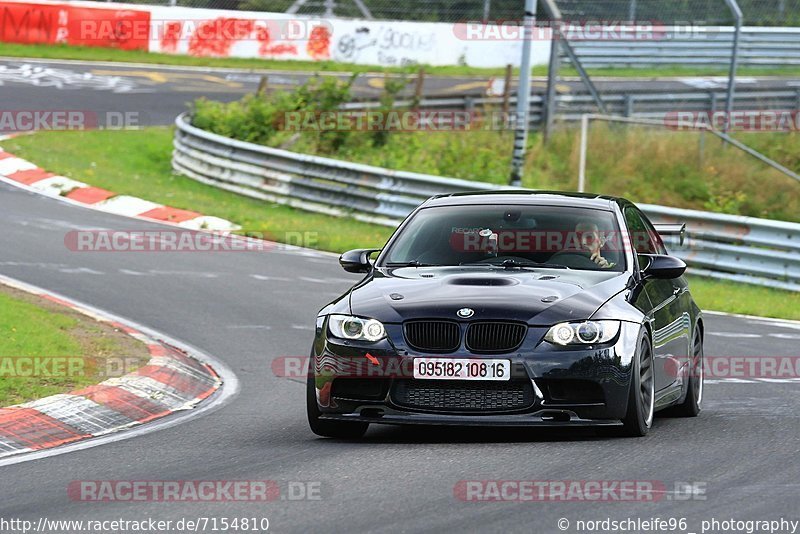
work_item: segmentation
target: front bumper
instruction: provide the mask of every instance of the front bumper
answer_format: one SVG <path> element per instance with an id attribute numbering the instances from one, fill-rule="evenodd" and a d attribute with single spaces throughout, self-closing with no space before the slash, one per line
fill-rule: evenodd
<path id="1" fill-rule="evenodd" d="M 620 426 L 621 422 L 617 419 L 583 419 L 573 412 L 569 418 L 553 417 L 554 410 L 541 410 L 537 412 L 526 414 L 479 416 L 452 414 L 425 414 L 410 412 L 401 412 L 382 407 L 380 415 L 368 409 L 347 414 L 327 413 L 320 416 L 320 420 L 329 420 L 398 425 L 470 426 L 527 427 L 535 426 L 548 427 L 579 427 Z M 558 412 L 564 415 L 568 412 Z"/>
<path id="2" fill-rule="evenodd" d="M 626 413 L 631 373 L 641 325 L 623 322 L 618 338 L 610 344 L 575 348 L 556 347 L 542 340 L 547 328 L 530 327 L 524 343 L 511 354 L 478 355 L 463 351 L 448 356 L 417 353 L 405 345 L 401 333 L 387 325 L 388 339 L 369 348 L 348 343 L 339 344 L 326 338 L 323 329 L 318 329 L 311 362 L 321 419 L 389 424 L 477 426 L 617 426 Z M 413 358 L 430 356 L 484 359 L 508 359 L 511 363 L 511 380 L 506 382 L 474 382 L 426 380 L 413 379 L 410 374 Z M 496 399 L 501 395 L 515 395 L 515 404 L 477 405 L 473 402 L 457 404 L 467 397 L 474 401 L 475 395 Z M 409 386 L 421 388 L 425 395 L 408 396 Z M 479 391 L 482 384 L 491 389 L 489 393 Z M 503 391 L 504 384 L 514 388 L 514 392 Z M 441 404 L 431 403 L 430 398 L 443 400 Z M 381 365 L 367 363 L 377 360 Z"/>

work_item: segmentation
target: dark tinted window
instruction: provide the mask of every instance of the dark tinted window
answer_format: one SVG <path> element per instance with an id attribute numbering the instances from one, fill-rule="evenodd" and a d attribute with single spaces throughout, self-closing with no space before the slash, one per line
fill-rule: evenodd
<path id="1" fill-rule="evenodd" d="M 469 206 L 444 206 L 421 209 L 407 224 L 393 242 L 381 262 L 381 266 L 395 266 L 413 262 L 436 265 L 458 265 L 474 263 L 500 263 L 509 259 L 519 262 L 554 264 L 576 269 L 622 271 L 625 266 L 624 246 L 614 214 L 608 211 L 569 207 L 473 205 Z"/>
<path id="2" fill-rule="evenodd" d="M 631 207 L 627 207 L 624 212 L 631 245 L 637 254 L 664 254 L 666 251 L 660 238 L 657 233 L 638 209 Z"/>

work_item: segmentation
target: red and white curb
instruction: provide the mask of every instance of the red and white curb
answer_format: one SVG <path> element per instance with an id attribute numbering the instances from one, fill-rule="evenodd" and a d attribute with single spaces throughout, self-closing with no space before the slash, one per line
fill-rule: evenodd
<path id="1" fill-rule="evenodd" d="M 11 182 L 28 188 L 51 197 L 63 197 L 72 201 L 103 211 L 123 216 L 138 217 L 155 221 L 172 223 L 190 230 L 205 230 L 217 232 L 228 232 L 240 229 L 238 225 L 218 217 L 203 215 L 197 212 L 170 207 L 127 195 L 122 195 L 62 176 L 51 173 L 26 160 L 4 151 L 0 147 L 0 176 Z"/>
<path id="2" fill-rule="evenodd" d="M 118 328 L 147 345 L 151 358 L 146 365 L 132 373 L 105 381 L 82 389 L 0 409 L 0 458 L 59 446 L 120 431 L 155 420 L 179 411 L 192 409 L 221 388 L 223 381 L 211 366 L 192 357 L 182 350 L 130 326 L 97 312 L 55 296 L 43 290 L 0 276 L 0 282 L 24 291 L 38 295 Z"/>

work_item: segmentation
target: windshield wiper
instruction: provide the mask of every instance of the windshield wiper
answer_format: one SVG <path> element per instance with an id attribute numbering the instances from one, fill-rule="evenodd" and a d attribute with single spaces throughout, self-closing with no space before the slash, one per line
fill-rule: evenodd
<path id="1" fill-rule="evenodd" d="M 422 263 L 416 260 L 413 260 L 408 262 L 388 262 L 384 265 L 387 267 L 431 267 L 442 266 L 440 265 L 426 263 Z"/>
<path id="2" fill-rule="evenodd" d="M 461 263 L 462 266 L 490 266 L 498 268 L 510 269 L 517 268 L 541 268 L 564 269 L 570 269 L 570 267 L 562 264 L 527 261 L 523 262 L 512 259 L 506 259 L 500 263 L 488 262 Z"/>

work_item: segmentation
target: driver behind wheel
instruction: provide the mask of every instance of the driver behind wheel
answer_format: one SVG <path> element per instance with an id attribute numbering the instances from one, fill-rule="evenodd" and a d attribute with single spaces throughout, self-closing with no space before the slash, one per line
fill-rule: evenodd
<path id="1" fill-rule="evenodd" d="M 579 237 L 582 250 L 588 251 L 590 255 L 590 259 L 595 263 L 602 268 L 610 268 L 616 264 L 609 261 L 602 256 L 602 249 L 606 242 L 605 236 L 601 234 L 597 225 L 591 222 L 579 222 L 575 228 L 576 233 Z"/>

